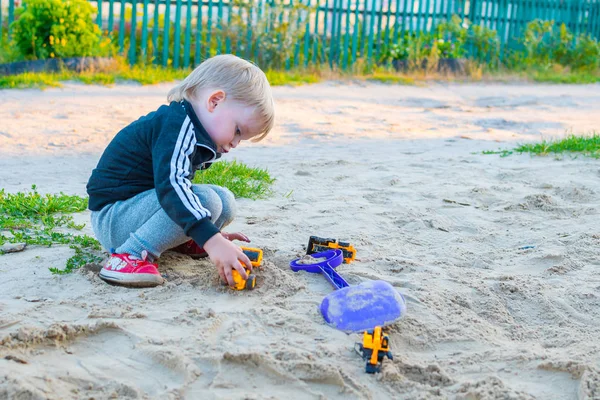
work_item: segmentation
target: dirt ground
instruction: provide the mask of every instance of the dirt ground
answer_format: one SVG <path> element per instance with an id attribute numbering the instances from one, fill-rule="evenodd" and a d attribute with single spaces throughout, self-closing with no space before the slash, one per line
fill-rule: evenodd
<path id="1" fill-rule="evenodd" d="M 52 275 L 47 267 L 62 267 L 73 251 L 66 247 L 30 247 L 22 252 L 0 256 L 0 398 L 47 399 L 119 398 L 192 399 L 600 399 L 600 221 L 600 162 L 586 157 L 549 157 L 481 155 L 484 150 L 510 149 L 519 143 L 600 129 L 600 85 L 433 84 L 421 87 L 339 82 L 276 89 L 277 123 L 274 133 L 262 143 L 239 146 L 229 157 L 268 169 L 277 180 L 272 198 L 256 201 L 240 199 L 238 216 L 230 230 L 244 232 L 266 253 L 254 292 L 234 292 L 221 286 L 211 263 L 168 252 L 158 262 L 168 282 L 154 289 L 130 289 L 107 285 L 97 277 L 98 267 L 92 265 L 65 276 Z M 29 189 L 35 183 L 41 192 L 85 195 L 85 184 L 103 149 L 121 127 L 164 104 L 170 85 L 97 87 L 69 84 L 60 89 L 0 91 L 0 187 L 10 192 Z M 345 334 L 327 326 L 317 308 L 322 298 L 333 290 L 322 276 L 291 272 L 289 262 L 303 253 L 310 234 L 349 240 L 358 250 L 358 260 L 338 270 L 353 285 L 369 279 L 385 279 L 407 298 L 407 315 L 389 328 L 394 361 L 385 360 L 381 374 L 366 375 L 363 361 L 352 348 L 363 336 Z M 88 212 L 76 215 L 76 220 L 88 222 Z"/>

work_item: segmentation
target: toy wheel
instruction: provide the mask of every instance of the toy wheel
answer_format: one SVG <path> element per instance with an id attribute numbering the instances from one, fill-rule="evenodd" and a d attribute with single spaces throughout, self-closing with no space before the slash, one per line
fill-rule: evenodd
<path id="1" fill-rule="evenodd" d="M 248 290 L 253 290 L 256 284 L 256 276 L 251 274 L 252 275 L 249 275 L 245 285 L 245 288 Z"/>
<path id="2" fill-rule="evenodd" d="M 379 370 L 378 366 L 367 363 L 366 366 L 366 373 L 373 374 L 374 374 L 380 371 Z"/>

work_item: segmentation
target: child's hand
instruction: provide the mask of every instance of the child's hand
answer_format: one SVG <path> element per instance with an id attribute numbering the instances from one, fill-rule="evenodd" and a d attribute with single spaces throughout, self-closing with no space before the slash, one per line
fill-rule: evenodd
<path id="1" fill-rule="evenodd" d="M 216 266 L 219 274 L 222 280 L 227 282 L 231 286 L 235 285 L 232 274 L 233 269 L 237 270 L 243 279 L 247 279 L 248 277 L 242 264 L 246 265 L 251 272 L 253 268 L 248 257 L 243 253 L 241 249 L 223 236 L 220 232 L 212 237 L 205 243 L 203 247 L 208 254 L 211 260 Z"/>
<path id="2" fill-rule="evenodd" d="M 246 242 L 250 242 L 250 239 L 245 235 L 240 232 L 232 233 L 221 232 L 222 236 L 226 239 L 230 241 L 237 240 Z"/>

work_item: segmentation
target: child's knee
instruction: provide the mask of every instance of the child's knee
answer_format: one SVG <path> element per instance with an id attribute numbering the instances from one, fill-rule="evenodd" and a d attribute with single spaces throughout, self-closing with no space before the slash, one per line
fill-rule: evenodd
<path id="1" fill-rule="evenodd" d="M 222 214 L 223 208 L 223 202 L 220 195 L 211 187 L 213 185 L 192 185 L 192 190 L 198 197 L 202 206 L 207 209 L 214 216 L 218 216 Z"/>
<path id="2" fill-rule="evenodd" d="M 211 187 L 219 197 L 221 201 L 222 205 L 222 210 L 221 219 L 223 224 L 226 225 L 232 222 L 235 217 L 237 209 L 236 204 L 235 197 L 233 193 L 228 189 L 220 186 L 211 185 Z"/>

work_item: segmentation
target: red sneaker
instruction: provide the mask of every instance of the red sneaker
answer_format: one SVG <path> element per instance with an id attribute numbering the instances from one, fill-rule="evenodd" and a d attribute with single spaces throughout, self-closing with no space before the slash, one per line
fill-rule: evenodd
<path id="1" fill-rule="evenodd" d="M 171 249 L 171 250 L 179 253 L 188 255 L 193 258 L 204 258 L 209 257 L 205 250 L 201 247 L 193 240 L 189 240 L 189 241 L 182 244 L 176 247 Z"/>
<path id="2" fill-rule="evenodd" d="M 134 258 L 128 254 L 112 254 L 110 258 L 100 272 L 99 277 L 104 280 L 111 283 L 127 286 L 144 287 L 151 287 L 159 285 L 163 283 L 164 279 L 158 271 L 157 264 L 146 261 L 147 253 L 142 253 L 143 259 Z"/>

